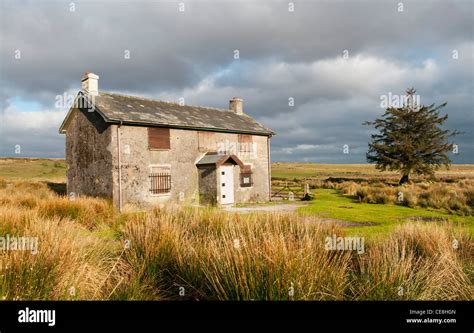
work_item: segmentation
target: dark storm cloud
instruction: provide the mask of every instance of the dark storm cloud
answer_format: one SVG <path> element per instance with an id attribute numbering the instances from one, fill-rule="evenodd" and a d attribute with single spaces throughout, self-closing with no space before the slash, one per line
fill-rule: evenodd
<path id="1" fill-rule="evenodd" d="M 448 101 L 449 125 L 467 133 L 458 139 L 465 152 L 455 157 L 458 161 L 473 162 L 472 131 L 474 121 L 472 115 L 473 76 L 472 3 L 465 1 L 404 1 L 403 13 L 397 10 L 399 1 L 295 1 L 295 13 L 288 12 L 288 1 L 237 1 L 184 1 L 186 11 L 178 12 L 179 1 L 74 1 L 75 11 L 70 11 L 70 1 L 3 1 L 1 17 L 1 58 L 0 99 L 3 115 L 1 141 L 0 155 L 11 154 L 13 144 L 20 141 L 29 155 L 58 156 L 63 154 L 63 143 L 56 130 L 66 110 L 54 109 L 55 96 L 80 89 L 80 75 L 88 69 L 100 75 L 99 89 L 128 93 L 172 100 L 182 97 L 190 104 L 226 107 L 229 97 L 237 95 L 245 98 L 245 110 L 279 134 L 273 139 L 273 157 L 278 160 L 306 160 L 326 162 L 363 162 L 370 130 L 360 124 L 384 112 L 379 106 L 381 94 L 401 94 L 408 86 L 415 86 L 428 104 Z M 32 116 L 14 100 L 41 103 L 43 109 Z M 34 138 L 24 130 L 24 124 L 40 124 L 40 117 L 50 118 L 53 126 L 36 126 Z M 350 145 L 350 154 L 342 154 L 343 144 Z M 240 60 L 233 59 L 234 49 L 240 52 Z M 295 107 L 288 106 L 289 97 L 295 98 Z M 21 59 L 15 59 L 15 50 L 21 50 Z M 349 59 L 342 59 L 344 49 L 348 51 Z M 459 59 L 453 59 L 453 51 L 459 52 Z M 131 59 L 123 59 L 127 49 Z"/>

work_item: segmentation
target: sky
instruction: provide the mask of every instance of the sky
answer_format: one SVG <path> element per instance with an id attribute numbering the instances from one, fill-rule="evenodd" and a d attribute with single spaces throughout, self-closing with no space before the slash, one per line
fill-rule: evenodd
<path id="1" fill-rule="evenodd" d="M 115 92 L 178 102 L 183 97 L 185 104 L 227 108 L 230 97 L 244 98 L 244 112 L 276 132 L 271 145 L 271 160 L 326 163 L 364 163 L 372 128 L 362 124 L 384 114 L 382 101 L 389 97 L 393 103 L 410 87 L 414 87 L 423 105 L 448 103 L 441 113 L 450 115 L 444 128 L 465 132 L 451 141 L 458 146 L 458 154 L 450 154 L 453 163 L 474 163 L 474 83 L 474 0 L 369 1 L 263 1 L 239 0 L 207 1 L 116 0 L 76 1 L 0 1 L 0 156 L 27 157 L 65 157 L 65 139 L 58 129 L 68 110 L 68 102 L 81 88 L 81 76 L 87 70 L 99 75 L 99 91 Z"/>

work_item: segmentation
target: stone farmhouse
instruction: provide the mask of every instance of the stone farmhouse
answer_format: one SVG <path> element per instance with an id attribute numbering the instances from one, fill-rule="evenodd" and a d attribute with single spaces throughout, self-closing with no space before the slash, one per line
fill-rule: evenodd
<path id="1" fill-rule="evenodd" d="M 229 110 L 187 105 L 99 91 L 98 86 L 99 76 L 92 73 L 85 73 L 82 79 L 82 87 L 58 131 L 66 135 L 67 187 L 68 195 L 84 195 L 111 198 L 115 206 L 121 209 L 126 205 L 152 206 L 169 201 L 179 203 L 228 205 L 236 203 L 269 201 L 271 195 L 270 168 L 270 139 L 274 133 L 243 112 L 243 99 L 231 98 L 229 105 Z"/>

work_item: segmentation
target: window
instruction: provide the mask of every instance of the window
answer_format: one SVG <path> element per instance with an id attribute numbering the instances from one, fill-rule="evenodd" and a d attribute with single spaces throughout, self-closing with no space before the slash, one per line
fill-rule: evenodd
<path id="1" fill-rule="evenodd" d="M 240 134 L 238 136 L 239 148 L 239 152 L 252 152 L 253 150 L 253 140 L 252 135 L 248 135 Z"/>
<path id="2" fill-rule="evenodd" d="M 163 194 L 170 193 L 171 189 L 171 179 L 170 168 L 166 166 L 152 166 L 151 171 L 149 176 L 150 180 L 150 194 Z"/>
<path id="3" fill-rule="evenodd" d="M 203 152 L 214 151 L 217 149 L 217 145 L 215 135 L 215 133 L 202 131 L 198 131 L 198 148 L 200 152 Z"/>
<path id="4" fill-rule="evenodd" d="M 170 130 L 171 129 L 167 128 L 150 127 L 149 129 L 148 127 L 148 143 L 149 149 L 158 149 L 169 150 L 170 148 Z"/>
<path id="5" fill-rule="evenodd" d="M 250 173 L 241 173 L 240 178 L 241 178 L 241 182 L 240 186 L 243 187 L 251 187 L 253 185 L 252 180 L 252 174 Z"/>
<path id="6" fill-rule="evenodd" d="M 246 165 L 241 169 L 240 178 L 240 186 L 243 187 L 250 187 L 253 185 L 252 178 L 252 174 L 251 167 L 250 165 Z"/>

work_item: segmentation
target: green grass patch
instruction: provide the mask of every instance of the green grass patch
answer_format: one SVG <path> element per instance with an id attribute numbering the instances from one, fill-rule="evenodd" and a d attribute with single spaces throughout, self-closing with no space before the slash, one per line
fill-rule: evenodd
<path id="1" fill-rule="evenodd" d="M 66 163 L 64 159 L 50 159 L 28 158 L 5 158 L 0 160 L 0 178 L 10 179 L 37 180 L 51 180 L 64 182 L 66 179 Z"/>
<path id="2" fill-rule="evenodd" d="M 474 216 L 461 216 L 444 213 L 436 210 L 419 208 L 411 208 L 403 206 L 390 204 L 367 204 L 357 202 L 355 198 L 338 193 L 336 189 L 317 189 L 312 191 L 315 198 L 309 205 L 298 209 L 299 213 L 319 216 L 323 218 L 330 218 L 353 222 L 374 222 L 379 224 L 377 225 L 356 227 L 347 227 L 346 229 L 349 234 L 355 234 L 371 238 L 375 238 L 379 236 L 385 236 L 398 225 L 409 222 L 408 218 L 413 217 L 421 217 L 437 219 L 445 219 L 449 222 L 424 222 L 427 223 L 453 223 L 459 228 L 468 229 L 469 233 L 474 235 Z"/>

